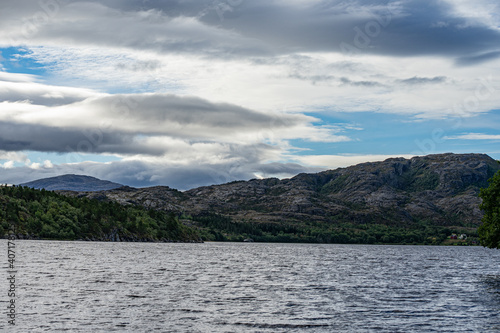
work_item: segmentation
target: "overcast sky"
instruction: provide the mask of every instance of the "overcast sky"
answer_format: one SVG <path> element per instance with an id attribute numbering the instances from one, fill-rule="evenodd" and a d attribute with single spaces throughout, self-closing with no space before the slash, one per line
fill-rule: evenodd
<path id="1" fill-rule="evenodd" d="M 0 183 L 18 183 L 69 173 L 88 175 L 136 187 L 166 185 L 183 190 L 199 186 L 265 177 L 290 177 L 302 172 L 313 172 L 399 156 L 406 157 L 446 152 L 463 153 L 485 153 L 500 159 L 500 3 L 496 0 L 467 1 L 463 0 L 342 1 L 332 0 L 112 0 L 98 1 L 44 0 L 3 0 L 0 5 Z"/>

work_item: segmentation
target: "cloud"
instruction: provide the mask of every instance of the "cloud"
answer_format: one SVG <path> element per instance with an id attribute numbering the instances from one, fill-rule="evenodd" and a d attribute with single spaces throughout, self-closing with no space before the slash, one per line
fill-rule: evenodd
<path id="1" fill-rule="evenodd" d="M 453 14 L 457 16 L 462 17 L 473 24 L 477 24 L 479 22 L 483 25 L 497 30 L 500 25 L 500 4 L 495 0 L 478 0 L 473 2 L 473 3 L 467 0 L 447 0 L 451 7 Z"/>
<path id="2" fill-rule="evenodd" d="M 100 87 L 113 93 L 124 91 L 152 91 L 158 94 L 171 94 L 188 97 L 196 96 L 214 103 L 224 102 L 264 113 L 274 113 L 278 110 L 296 113 L 312 110 L 326 110 L 352 112 L 361 111 L 370 111 L 434 117 L 453 117 L 455 105 L 466 103 L 465 98 L 474 98 L 475 91 L 482 85 L 482 81 L 488 81 L 488 91 L 500 90 L 500 84 L 494 70 L 483 67 L 456 67 L 454 59 L 436 58 L 366 56 L 349 59 L 335 54 L 307 54 L 253 59 L 256 61 L 195 58 L 168 55 L 163 57 L 128 53 L 119 57 L 114 52 L 108 53 L 109 49 L 84 51 L 48 48 L 33 48 L 32 58 L 43 63 L 55 58 L 59 59 L 57 66 L 49 67 L 63 80 L 69 80 L 68 84 L 92 87 Z M 497 107 L 500 100 L 498 94 L 491 93 L 486 98 L 482 98 L 475 108 L 467 107 L 461 113 L 471 115 L 488 111 Z M 130 70 L 136 65 L 156 60 L 162 64 L 150 71 L 138 72 Z M 125 64 L 119 69 L 117 64 Z"/>
<path id="3" fill-rule="evenodd" d="M 15 152 L 10 151 L 0 150 L 0 160 L 7 160 L 15 162 L 25 162 L 27 159 L 27 155 L 23 153 Z"/>
<path id="4" fill-rule="evenodd" d="M 76 88 L 61 86 L 48 85 L 37 82 L 38 78 L 34 75 L 13 73 L 0 72 L 0 90 L 1 102 L 13 102 L 28 101 L 32 104 L 38 104 L 48 106 L 52 106 L 63 105 L 83 100 L 88 97 L 98 95 L 96 92 L 89 89 Z"/>
<path id="5" fill-rule="evenodd" d="M 416 76 L 411 78 L 400 80 L 399 81 L 400 83 L 405 84 L 411 85 L 428 84 L 436 84 L 445 82 L 447 78 L 443 76 L 438 76 L 430 78 L 422 77 L 418 77 Z"/>
<path id="6" fill-rule="evenodd" d="M 343 77 L 339 79 L 342 83 L 342 84 L 355 86 L 368 87 L 382 87 L 385 85 L 378 83 L 380 82 L 372 81 L 353 81 L 345 77 Z"/>
<path id="7" fill-rule="evenodd" d="M 456 136 L 451 136 L 445 137 L 445 139 L 450 140 L 500 140 L 500 135 L 493 134 L 471 133 L 466 133 L 468 134 L 464 134 Z"/>
<path id="8" fill-rule="evenodd" d="M 483 24 L 479 18 L 465 18 L 452 10 L 453 5 L 442 1 L 428 1 L 424 3 L 415 0 L 402 2 L 372 1 L 317 1 L 288 3 L 282 1 L 250 2 L 246 1 L 236 8 L 224 20 L 223 25 L 245 36 L 255 38 L 280 47 L 275 52 L 290 50 L 316 52 L 341 52 L 341 43 L 348 44 L 357 50 L 356 53 L 364 53 L 411 56 L 418 55 L 433 55 L 460 56 L 481 50 L 485 51 L 497 47 L 500 35 L 498 30 Z M 212 16 L 202 17 L 202 21 L 215 25 L 218 17 Z M 447 22 L 443 25 L 436 25 L 437 22 Z"/>
<path id="9" fill-rule="evenodd" d="M 5 33 L 3 42 L 13 45 L 35 44 L 98 47 L 126 48 L 137 50 L 148 50 L 160 53 L 195 53 L 210 56 L 231 56 L 266 53 L 260 42 L 235 33 L 231 31 L 204 24 L 195 17 L 181 15 L 175 16 L 169 16 L 157 7 L 146 10 L 129 11 L 118 8 L 110 8 L 98 2 L 74 2 L 66 3 L 53 0 L 51 6 L 32 6 L 30 1 L 22 1 L 18 4 L 11 4 L 11 9 L 7 15 L 1 15 L 3 22 L 0 26 Z M 116 38 L 119 34 L 123 38 Z"/>
<path id="10" fill-rule="evenodd" d="M 476 55 L 466 56 L 458 58 L 456 62 L 459 65 L 465 66 L 466 65 L 472 65 L 494 60 L 499 58 L 500 56 L 500 51 L 490 51 L 492 52 L 487 52 Z"/>
<path id="11" fill-rule="evenodd" d="M 134 135 L 127 133 L 105 132 L 98 129 L 90 128 L 62 128 L 33 124 L 24 124 L 0 121 L 0 145 L 1 149 L 9 151 L 31 151 L 84 154 L 97 153 L 134 154 L 147 154 L 158 155 L 164 152 L 159 148 L 149 147 L 143 142 L 134 140 Z"/>
<path id="12" fill-rule="evenodd" d="M 345 135 L 335 135 L 336 128 L 312 125 L 319 119 L 301 114 L 285 113 L 268 114 L 225 103 L 215 103 L 194 97 L 184 97 L 168 94 L 117 94 L 113 95 L 100 95 L 77 102 L 59 106 L 36 105 L 25 101 L 0 103 L 0 148 L 7 150 L 28 150 L 66 152 L 72 147 L 77 147 L 80 143 L 91 144 L 93 153 L 136 153 L 156 155 L 164 153 L 168 149 L 168 137 L 192 142 L 209 141 L 237 144 L 254 143 L 267 140 L 300 139 L 321 142 L 337 142 L 349 140 Z"/>
<path id="13" fill-rule="evenodd" d="M 5 169 L 10 169 L 14 167 L 14 161 L 8 161 L 2 164 L 0 164 L 1 167 Z"/>
<path id="14" fill-rule="evenodd" d="M 285 2 L 280 0 L 268 1 L 244 1 L 236 5 L 227 4 L 221 18 L 221 6 L 191 1 L 184 2 L 178 1 L 140 3 L 128 1 L 121 3 L 115 1 L 95 2 L 82 2 L 74 1 L 67 3 L 52 0 L 53 6 L 34 6 L 26 1 L 8 1 L 2 14 L 0 27 L 4 32 L 4 43 L 59 45 L 74 46 L 127 48 L 137 50 L 148 50 L 160 53 L 179 53 L 198 54 L 210 57 L 227 58 L 287 54 L 302 52 L 342 52 L 341 43 L 348 44 L 362 53 L 406 56 L 423 55 L 433 55 L 463 57 L 479 52 L 486 53 L 496 49 L 500 41 L 500 31 L 481 22 L 480 18 L 466 17 L 451 4 L 443 1 L 434 0 L 423 3 L 416 0 L 388 3 L 384 0 L 372 1 L 360 0 L 351 2 L 335 1 Z"/>
<path id="15" fill-rule="evenodd" d="M 32 163 L 26 154 L 22 153 L 15 152 L 9 151 L 0 151 L 0 161 L 7 160 L 6 162 L 0 163 L 0 167 L 4 169 L 12 169 L 16 167 L 16 163 L 22 163 L 27 167 L 32 169 L 49 168 L 53 167 L 52 161 L 46 160 L 42 163 Z"/>

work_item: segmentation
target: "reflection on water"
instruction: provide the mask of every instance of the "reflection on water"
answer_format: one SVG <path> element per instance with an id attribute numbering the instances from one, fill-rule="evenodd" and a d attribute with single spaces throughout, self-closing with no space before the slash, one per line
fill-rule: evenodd
<path id="1" fill-rule="evenodd" d="M 385 246 L 235 243 L 175 244 L 25 241 L 17 241 L 20 268 L 18 274 L 19 301 L 18 332 L 119 332 L 331 332 L 340 331 L 363 332 L 500 332 L 500 251 L 474 247 Z M 0 327 L 6 328 L 6 319 L 0 321 Z M 0 306 L 7 305 L 4 297 Z"/>

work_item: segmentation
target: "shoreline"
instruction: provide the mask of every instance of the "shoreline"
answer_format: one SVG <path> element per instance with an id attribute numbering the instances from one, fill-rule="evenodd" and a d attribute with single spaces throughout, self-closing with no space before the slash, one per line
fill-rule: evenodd
<path id="1" fill-rule="evenodd" d="M 91 238 L 70 240 L 68 239 L 50 239 L 33 236 L 27 236 L 18 237 L 17 234 L 15 240 L 27 240 L 50 241 L 73 242 L 123 243 L 182 243 L 186 244 L 193 243 L 191 244 L 210 243 L 230 243 L 253 244 L 257 243 L 260 244 L 301 244 L 334 245 L 369 245 L 378 246 L 382 245 L 413 246 L 428 246 L 451 247 L 482 247 L 480 244 L 456 243 L 428 244 L 388 243 L 332 243 L 298 242 L 260 242 L 256 241 L 252 242 L 236 241 L 222 241 L 198 240 L 200 241 L 192 240 L 188 241 L 176 240 L 151 240 L 147 239 L 125 240 L 120 239 L 119 241 L 106 239 L 89 239 Z M 5 240 L 9 239 L 7 235 L 0 237 L 0 239 Z"/>

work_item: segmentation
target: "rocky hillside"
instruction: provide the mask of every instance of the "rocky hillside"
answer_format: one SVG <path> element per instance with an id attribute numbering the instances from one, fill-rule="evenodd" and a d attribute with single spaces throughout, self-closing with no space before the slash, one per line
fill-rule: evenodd
<path id="1" fill-rule="evenodd" d="M 92 193 L 65 193 L 69 195 L 86 196 L 103 200 L 117 201 L 123 204 L 137 204 L 147 207 L 194 216 L 210 213 L 216 213 L 228 216 L 235 222 L 272 223 L 288 223 L 299 224 L 308 223 L 335 224 L 340 223 L 396 225 L 400 227 L 418 222 L 446 226 L 457 225 L 473 227 L 479 225 L 482 215 L 478 207 L 480 201 L 478 197 L 479 189 L 488 185 L 487 181 L 500 167 L 496 161 L 484 154 L 439 154 L 409 159 L 395 158 L 380 162 L 369 163 L 312 174 L 300 174 L 290 179 L 268 179 L 232 182 L 227 184 L 202 187 L 182 192 L 166 187 L 155 187 L 140 189 L 127 187 Z"/>
<path id="2" fill-rule="evenodd" d="M 69 174 L 60 176 L 36 180 L 19 185 L 37 189 L 42 189 L 54 191 L 58 190 L 81 191 L 100 191 L 118 188 L 123 186 L 123 185 L 109 181 L 101 180 L 93 177 L 80 175 Z"/>

